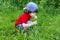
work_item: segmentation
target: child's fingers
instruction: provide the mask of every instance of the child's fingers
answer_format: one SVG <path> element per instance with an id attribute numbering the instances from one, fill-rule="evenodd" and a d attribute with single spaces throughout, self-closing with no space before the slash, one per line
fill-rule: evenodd
<path id="1" fill-rule="evenodd" d="M 35 16 L 35 19 L 37 19 L 37 16 Z"/>

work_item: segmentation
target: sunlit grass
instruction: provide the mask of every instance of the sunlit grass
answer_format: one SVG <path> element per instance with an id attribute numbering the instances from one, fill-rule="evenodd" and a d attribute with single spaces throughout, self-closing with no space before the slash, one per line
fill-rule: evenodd
<path id="1" fill-rule="evenodd" d="M 60 40 L 60 14 L 59 14 L 60 13 L 59 11 L 58 12 L 52 9 L 42 9 L 42 10 L 39 10 L 39 12 L 38 13 L 37 16 L 39 17 L 37 19 L 38 24 L 32 28 L 30 28 L 26 33 L 23 34 L 22 31 L 19 31 L 16 28 L 14 28 L 14 25 L 19 16 L 23 13 L 23 10 L 18 10 L 14 8 L 15 9 L 15 11 L 10 9 L 5 9 L 5 8 L 2 8 L 3 10 L 0 12 L 0 38 L 1 40 Z M 34 19 L 32 19 L 32 22 Z M 55 12 L 57 12 L 57 14 Z M 54 12 L 55 14 L 53 14 Z M 48 10 L 48 11 L 47 11 Z M 52 10 L 52 11 L 51 10 Z M 55 11 L 55 12 L 54 11 Z M 51 14 L 50 13 L 51 13 Z"/>

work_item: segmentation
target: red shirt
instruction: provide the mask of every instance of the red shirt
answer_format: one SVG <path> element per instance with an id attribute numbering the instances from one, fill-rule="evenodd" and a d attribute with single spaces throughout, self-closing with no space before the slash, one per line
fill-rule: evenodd
<path id="1" fill-rule="evenodd" d="M 30 20 L 31 16 L 29 14 L 25 13 L 21 15 L 18 19 L 15 24 L 15 28 L 18 24 L 26 23 Z"/>

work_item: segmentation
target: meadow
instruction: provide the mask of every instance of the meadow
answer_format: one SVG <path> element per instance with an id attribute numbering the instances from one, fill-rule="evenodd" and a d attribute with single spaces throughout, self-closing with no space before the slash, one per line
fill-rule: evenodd
<path id="1" fill-rule="evenodd" d="M 41 8 L 39 5 L 39 10 L 37 14 L 38 18 L 37 19 L 38 24 L 32 28 L 29 29 L 26 33 L 22 33 L 22 31 L 18 30 L 15 28 L 14 27 L 15 23 L 18 18 L 23 12 L 24 10 L 23 9 L 21 10 L 16 7 L 12 7 L 14 6 L 10 7 L 6 6 L 9 4 L 5 5 L 5 2 L 4 4 L 0 6 L 0 40 L 60 40 L 60 8 L 56 8 L 56 9 L 53 7 L 49 7 Z M 34 21 L 36 19 L 31 19 L 31 21 Z"/>

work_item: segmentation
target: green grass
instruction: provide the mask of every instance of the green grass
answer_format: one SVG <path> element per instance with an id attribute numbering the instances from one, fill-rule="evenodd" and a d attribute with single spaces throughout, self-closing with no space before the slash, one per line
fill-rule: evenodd
<path id="1" fill-rule="evenodd" d="M 39 10 L 38 15 L 37 13 L 38 18 L 38 20 L 37 18 L 38 24 L 37 25 L 30 29 L 25 33 L 24 34 L 21 32 L 14 28 L 14 25 L 17 19 L 23 12 L 23 10 L 18 10 L 14 8 L 15 9 L 9 9 L 1 8 L 0 15 L 0 40 L 60 40 L 60 16 L 59 12 L 60 14 L 59 9 L 53 10 L 55 9 L 49 8 L 48 10 L 46 9 Z M 3 10 L 2 11 L 2 9 L 3 9 Z M 33 19 L 32 20 L 33 22 Z"/>

